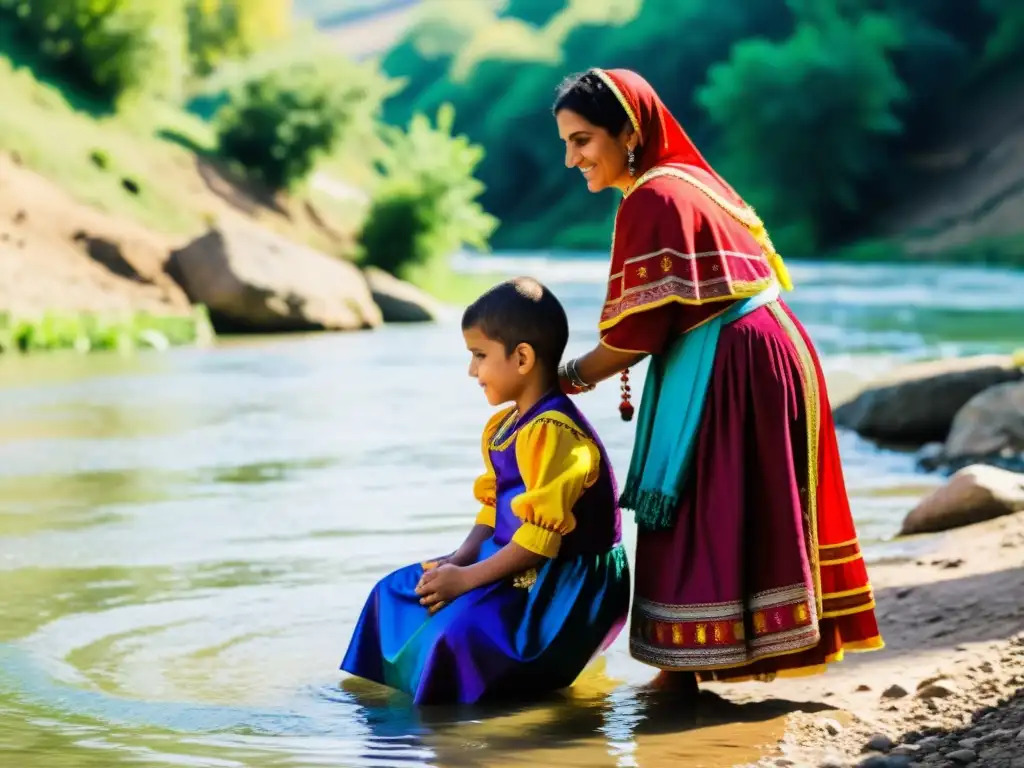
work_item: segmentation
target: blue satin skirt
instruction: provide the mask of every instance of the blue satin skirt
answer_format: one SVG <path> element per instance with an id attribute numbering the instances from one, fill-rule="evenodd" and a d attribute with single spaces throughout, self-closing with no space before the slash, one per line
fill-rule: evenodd
<path id="1" fill-rule="evenodd" d="M 469 591 L 431 616 L 414 590 L 424 571 L 419 563 L 397 570 L 377 583 L 365 604 L 340 667 L 345 672 L 409 693 L 416 704 L 464 704 L 549 693 L 570 686 L 587 664 L 609 646 L 623 628 L 628 614 L 630 594 L 628 561 L 621 544 L 603 554 L 571 556 L 547 561 L 537 572 L 537 579 L 529 588 L 514 585 L 511 578 Z M 480 560 L 490 556 L 501 548 L 491 538 L 481 546 Z"/>

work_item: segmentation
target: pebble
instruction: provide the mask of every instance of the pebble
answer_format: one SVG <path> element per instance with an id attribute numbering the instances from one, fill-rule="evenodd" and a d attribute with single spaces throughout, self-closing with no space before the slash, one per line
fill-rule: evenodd
<path id="1" fill-rule="evenodd" d="M 892 749 L 888 754 L 895 756 L 910 756 L 915 755 L 922 749 L 916 744 L 899 744 Z"/>
<path id="2" fill-rule="evenodd" d="M 989 743 L 996 740 L 1005 739 L 1014 735 L 1013 731 L 1002 728 L 998 728 L 988 733 L 981 737 L 981 743 Z"/>
<path id="3" fill-rule="evenodd" d="M 920 751 L 932 752 L 938 749 L 941 743 L 941 738 L 937 736 L 928 736 L 919 740 L 916 744 Z"/>
<path id="4" fill-rule="evenodd" d="M 897 684 L 893 684 L 884 690 L 880 696 L 884 699 L 901 698 L 908 695 L 908 690 Z"/>
<path id="5" fill-rule="evenodd" d="M 862 751 L 865 752 L 878 752 L 887 753 L 893 748 L 894 744 L 893 740 L 889 737 L 883 734 L 875 734 L 869 738 Z"/>
<path id="6" fill-rule="evenodd" d="M 951 760 L 957 763 L 965 765 L 975 761 L 977 758 L 977 753 L 969 749 L 960 749 L 949 753 L 946 755 L 947 759 Z"/>
<path id="7" fill-rule="evenodd" d="M 979 738 L 966 738 L 959 741 L 959 745 L 962 749 L 969 750 L 975 750 L 981 741 Z"/>
<path id="8" fill-rule="evenodd" d="M 954 686 L 948 683 L 942 682 L 935 682 L 924 686 L 918 690 L 916 695 L 919 699 L 928 700 L 938 698 L 945 698 L 950 696 L 957 690 Z"/>
<path id="9" fill-rule="evenodd" d="M 1017 735 L 1016 737 L 1016 741 L 1024 741 L 1024 729 L 1022 729 Z"/>
<path id="10" fill-rule="evenodd" d="M 825 731 L 830 735 L 835 736 L 842 732 L 842 726 L 835 719 L 823 718 L 817 722 L 818 727 Z"/>
<path id="11" fill-rule="evenodd" d="M 845 768 L 846 763 L 840 758 L 833 756 L 826 756 L 819 764 L 819 768 Z"/>

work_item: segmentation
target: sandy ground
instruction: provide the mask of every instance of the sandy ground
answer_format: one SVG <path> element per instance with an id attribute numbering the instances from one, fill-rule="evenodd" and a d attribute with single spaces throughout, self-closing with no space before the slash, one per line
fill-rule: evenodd
<path id="1" fill-rule="evenodd" d="M 852 655 L 821 676 L 778 681 L 768 684 L 716 686 L 712 690 L 737 703 L 772 699 L 803 703 L 788 718 L 786 732 L 774 753 L 756 765 L 799 766 L 840 766 L 961 765 L 1024 768 L 1024 517 L 1023 513 L 942 534 L 931 554 L 916 560 L 875 564 L 869 571 L 876 593 L 878 617 L 887 648 L 876 652 Z"/>
<path id="2" fill-rule="evenodd" d="M 189 312 L 189 304 L 182 290 L 162 270 L 171 251 L 184 245 L 203 231 L 175 235 L 158 232 L 121 216 L 112 215 L 80 201 L 53 182 L 0 151 L 0 311 L 32 314 L 47 309 L 100 311 L 127 310 L 172 314 Z M 188 191 L 196 205 L 202 205 L 213 219 L 239 226 L 263 226 L 290 238 L 330 250 L 350 246 L 350 236 L 334 228 L 309 201 L 291 201 L 291 210 L 272 210 L 248 195 L 247 191 L 207 168 L 204 182 L 191 178 Z M 344 186 L 338 183 L 331 189 L 337 191 Z"/>
<path id="3" fill-rule="evenodd" d="M 26 313 L 40 309 L 89 310 L 145 309 L 165 314 L 188 311 L 188 302 L 181 289 L 162 272 L 162 266 L 172 246 L 170 239 L 77 202 L 45 178 L 15 163 L 7 154 L 0 154 L 0 308 Z"/>

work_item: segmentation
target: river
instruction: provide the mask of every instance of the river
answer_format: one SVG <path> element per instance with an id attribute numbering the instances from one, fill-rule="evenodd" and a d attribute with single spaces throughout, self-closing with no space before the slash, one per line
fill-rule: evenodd
<path id="1" fill-rule="evenodd" d="M 739 706 L 712 700 L 698 711 L 683 711 L 643 689 L 652 671 L 628 659 L 625 634 L 569 694 L 523 708 L 415 709 L 382 690 L 340 677 L 337 668 L 362 602 L 375 580 L 393 568 L 454 547 L 476 513 L 470 486 L 479 468 L 479 432 L 490 411 L 467 373 L 457 311 L 437 324 L 358 333 L 227 340 L 214 347 L 130 356 L 48 354 L 0 361 L 0 763 L 19 768 L 154 766 L 280 766 L 727 765 L 751 759 L 780 733 L 783 706 Z M 1012 350 L 1024 334 L 1024 274 L 981 269 L 797 264 L 791 269 L 798 289 L 788 298 L 820 349 L 834 399 L 899 361 L 925 356 Z M 855 514 L 869 559 L 906 554 L 905 545 L 890 540 L 907 508 L 938 480 L 915 472 L 912 457 L 875 448 L 843 432 L 839 442 Z M 483 268 L 538 274 L 564 298 L 573 331 L 571 354 L 593 343 L 605 265 L 597 260 L 502 256 Z M 632 426 L 618 420 L 615 382 L 579 400 L 605 439 L 620 476 L 627 467 Z M 624 533 L 631 551 L 634 527 L 627 522 Z"/>

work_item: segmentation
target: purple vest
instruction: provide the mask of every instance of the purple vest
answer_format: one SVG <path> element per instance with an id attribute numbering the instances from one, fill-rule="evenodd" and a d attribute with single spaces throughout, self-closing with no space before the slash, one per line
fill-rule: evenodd
<path id="1" fill-rule="evenodd" d="M 563 414 L 573 421 L 587 437 L 594 441 L 600 451 L 601 462 L 599 479 L 577 499 L 572 511 L 576 521 L 576 528 L 562 539 L 558 559 L 579 555 L 603 554 L 621 541 L 621 517 L 617 502 L 618 495 L 613 471 L 605 449 L 590 425 L 567 396 L 559 391 L 553 391 L 545 396 L 517 420 L 513 428 L 515 432 L 511 439 L 500 439 L 501 450 L 491 448 L 489 453 L 496 477 L 496 508 L 494 542 L 502 546 L 508 543 L 522 522 L 511 510 L 511 500 L 525 491 L 525 485 L 516 460 L 516 445 L 520 428 L 541 413 L 553 411 Z"/>

